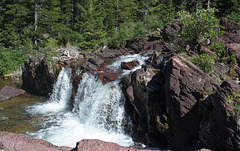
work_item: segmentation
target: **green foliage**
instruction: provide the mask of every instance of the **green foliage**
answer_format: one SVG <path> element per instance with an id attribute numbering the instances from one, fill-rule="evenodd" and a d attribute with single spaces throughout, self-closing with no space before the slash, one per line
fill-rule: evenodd
<path id="1" fill-rule="evenodd" d="M 210 46 L 210 49 L 214 52 L 221 58 L 226 56 L 227 55 L 225 50 L 225 46 L 223 42 L 219 41 L 215 41 L 217 42 L 213 42 Z"/>
<path id="2" fill-rule="evenodd" d="M 129 30 L 131 29 L 126 27 L 128 26 L 122 26 L 124 27 L 120 27 L 120 28 L 115 30 L 115 35 L 114 33 L 113 37 L 109 38 L 108 41 L 108 45 L 111 47 L 116 48 L 122 45 L 123 43 L 124 45 L 126 41 L 131 39 L 133 38 L 133 34 L 132 30 Z"/>
<path id="3" fill-rule="evenodd" d="M 23 65 L 25 59 L 26 59 L 21 52 L 22 51 L 17 50 L 5 49 L 7 48 L 0 47 L 0 75 L 3 75 L 10 71 L 12 71 L 18 69 Z"/>
<path id="4" fill-rule="evenodd" d="M 229 19 L 235 22 L 240 23 L 240 11 L 236 12 L 237 11 L 234 11 L 232 12 L 228 15 L 227 16 Z"/>
<path id="5" fill-rule="evenodd" d="M 82 4 L 78 4 L 78 7 L 81 12 L 81 13 L 78 19 L 79 30 L 81 35 L 84 35 L 82 40 L 78 44 L 82 51 L 90 51 L 98 48 L 99 46 L 98 41 L 100 41 L 105 35 L 105 33 L 103 29 L 103 18 L 104 18 L 102 10 L 102 5 L 100 2 L 99 4 L 97 0 L 90 0 L 86 2 L 85 2 Z"/>
<path id="6" fill-rule="evenodd" d="M 193 43 L 197 44 L 200 43 L 205 45 L 206 44 L 202 42 L 208 39 L 215 38 L 219 35 L 220 31 L 214 28 L 219 26 L 219 19 L 216 18 L 214 14 L 215 10 L 216 9 L 207 9 L 209 10 L 202 9 L 198 9 L 200 10 L 196 13 L 194 13 L 190 14 L 190 13 L 183 10 L 178 13 L 178 14 L 180 17 L 179 21 L 183 24 L 183 29 L 181 35 L 181 36 L 186 37 Z"/>
<path id="7" fill-rule="evenodd" d="M 210 55 L 205 54 L 201 54 L 191 60 L 191 62 L 192 62 L 197 66 L 203 70 L 203 71 L 207 73 L 211 73 L 213 70 L 214 69 L 215 57 Z"/>
<path id="8" fill-rule="evenodd" d="M 227 102 L 226 103 L 227 107 L 232 111 L 229 111 L 227 112 L 228 116 L 239 117 L 240 115 L 240 98 L 239 93 L 235 92 L 233 92 L 231 96 L 230 94 L 227 98 Z"/>
<path id="9" fill-rule="evenodd" d="M 133 31 L 134 33 L 134 37 L 145 37 L 147 32 L 146 28 L 145 27 L 143 22 L 139 22 L 135 23 Z"/>
<path id="10" fill-rule="evenodd" d="M 209 5 L 211 9 L 206 10 L 201 8 L 207 8 L 208 0 L 199 1 L 195 0 L 190 1 L 182 0 L 178 1 L 174 0 L 165 1 L 151 0 L 79 0 L 75 1 L 71 0 L 1 0 L 0 5 L 0 46 L 9 51 L 18 51 L 24 56 L 38 55 L 47 51 L 51 51 L 60 46 L 64 46 L 68 43 L 80 47 L 80 51 L 84 52 L 88 51 L 92 51 L 104 45 L 112 47 L 118 47 L 125 44 L 127 40 L 131 40 L 137 37 L 144 37 L 148 31 L 156 31 L 157 28 L 161 28 L 168 23 L 174 21 L 177 15 L 177 11 L 181 10 L 178 14 L 183 25 L 183 30 L 181 34 L 195 44 L 206 44 L 206 40 L 212 38 L 214 42 L 221 31 L 213 29 L 218 26 L 218 20 L 214 15 L 216 9 L 218 9 L 217 16 L 226 16 L 234 21 L 239 22 L 239 0 L 231 0 L 227 1 L 221 0 L 211 0 Z M 217 43 L 210 45 L 211 49 L 221 57 L 225 55 L 221 44 Z M 10 55 L 5 51 L 1 51 L 1 55 Z M 12 69 L 10 67 L 6 69 Z"/>
<path id="11" fill-rule="evenodd" d="M 134 23 L 130 23 L 124 24 L 125 25 L 119 27 L 119 29 L 116 29 L 114 34 L 113 37 L 107 39 L 107 44 L 111 47 L 115 48 L 120 47 L 120 46 L 125 44 L 128 40 L 131 40 L 137 37 L 145 37 L 147 32 L 146 27 L 145 29 L 144 23 L 139 21 L 139 22 Z"/>

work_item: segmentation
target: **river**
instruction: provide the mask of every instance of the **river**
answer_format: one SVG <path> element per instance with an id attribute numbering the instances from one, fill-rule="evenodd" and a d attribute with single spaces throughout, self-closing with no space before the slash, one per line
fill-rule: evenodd
<path id="1" fill-rule="evenodd" d="M 84 73 L 80 82 L 76 96 L 72 107 L 70 100 L 72 93 L 71 72 L 71 68 L 63 68 L 59 74 L 52 93 L 49 99 L 43 97 L 39 97 L 28 94 L 20 97 L 17 97 L 11 100 L 0 103 L 0 130 L 4 131 L 20 133 L 32 137 L 46 140 L 58 146 L 68 146 L 75 147 L 77 141 L 84 139 L 98 139 L 109 142 L 114 142 L 124 146 L 130 146 L 135 145 L 131 137 L 131 121 L 126 114 L 124 108 L 125 98 L 121 90 L 121 86 L 118 80 L 105 84 L 103 84 L 100 80 L 88 73 Z M 139 55 L 127 55 L 129 56 L 124 56 L 117 59 L 112 64 L 107 67 L 111 70 L 121 70 L 121 62 L 137 60 L 139 61 L 139 65 L 131 71 L 139 69 L 147 58 Z M 121 77 L 131 72 L 128 70 L 123 70 Z M 19 88 L 19 84 L 15 84 L 9 83 L 9 85 Z M 0 81 L 2 88 L 4 83 L 9 81 L 2 80 Z M 129 132 L 125 132 L 127 128 Z"/>

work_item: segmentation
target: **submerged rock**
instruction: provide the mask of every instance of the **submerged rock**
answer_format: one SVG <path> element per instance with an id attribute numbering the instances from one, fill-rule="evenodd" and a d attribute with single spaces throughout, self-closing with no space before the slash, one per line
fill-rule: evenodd
<path id="1" fill-rule="evenodd" d="M 10 100 L 12 98 L 26 94 L 26 93 L 25 91 L 21 89 L 17 89 L 10 86 L 5 85 L 0 91 L 0 102 L 7 100 Z"/>

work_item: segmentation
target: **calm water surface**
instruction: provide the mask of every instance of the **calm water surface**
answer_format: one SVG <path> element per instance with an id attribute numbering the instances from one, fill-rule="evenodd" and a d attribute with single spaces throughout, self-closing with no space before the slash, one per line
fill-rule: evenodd
<path id="1" fill-rule="evenodd" d="M 25 134 L 27 132 L 35 131 L 39 129 L 39 128 L 35 126 L 34 127 L 32 123 L 38 120 L 40 118 L 38 117 L 32 117 L 28 114 L 27 114 L 25 110 L 25 106 L 32 105 L 36 103 L 42 102 L 46 99 L 44 97 L 40 97 L 28 94 L 21 96 L 2 102 L 0 102 L 0 131 L 12 132 Z M 16 82 L 10 81 L 12 80 L 7 80 L 0 78 L 0 89 L 4 87 L 4 85 L 8 85 L 17 88 L 21 88 L 21 81 Z"/>

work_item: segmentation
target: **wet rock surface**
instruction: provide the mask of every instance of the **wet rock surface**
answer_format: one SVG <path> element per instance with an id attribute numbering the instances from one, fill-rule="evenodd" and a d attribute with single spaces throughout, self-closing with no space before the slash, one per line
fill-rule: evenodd
<path id="1" fill-rule="evenodd" d="M 121 67 L 122 69 L 131 70 L 138 65 L 139 65 L 139 62 L 136 60 L 129 62 L 123 62 L 121 63 Z"/>
<path id="2" fill-rule="evenodd" d="M 17 89 L 10 86 L 5 85 L 0 91 L 0 102 L 7 100 L 10 100 L 12 98 L 26 94 L 26 93 L 25 91 L 21 89 Z"/>

